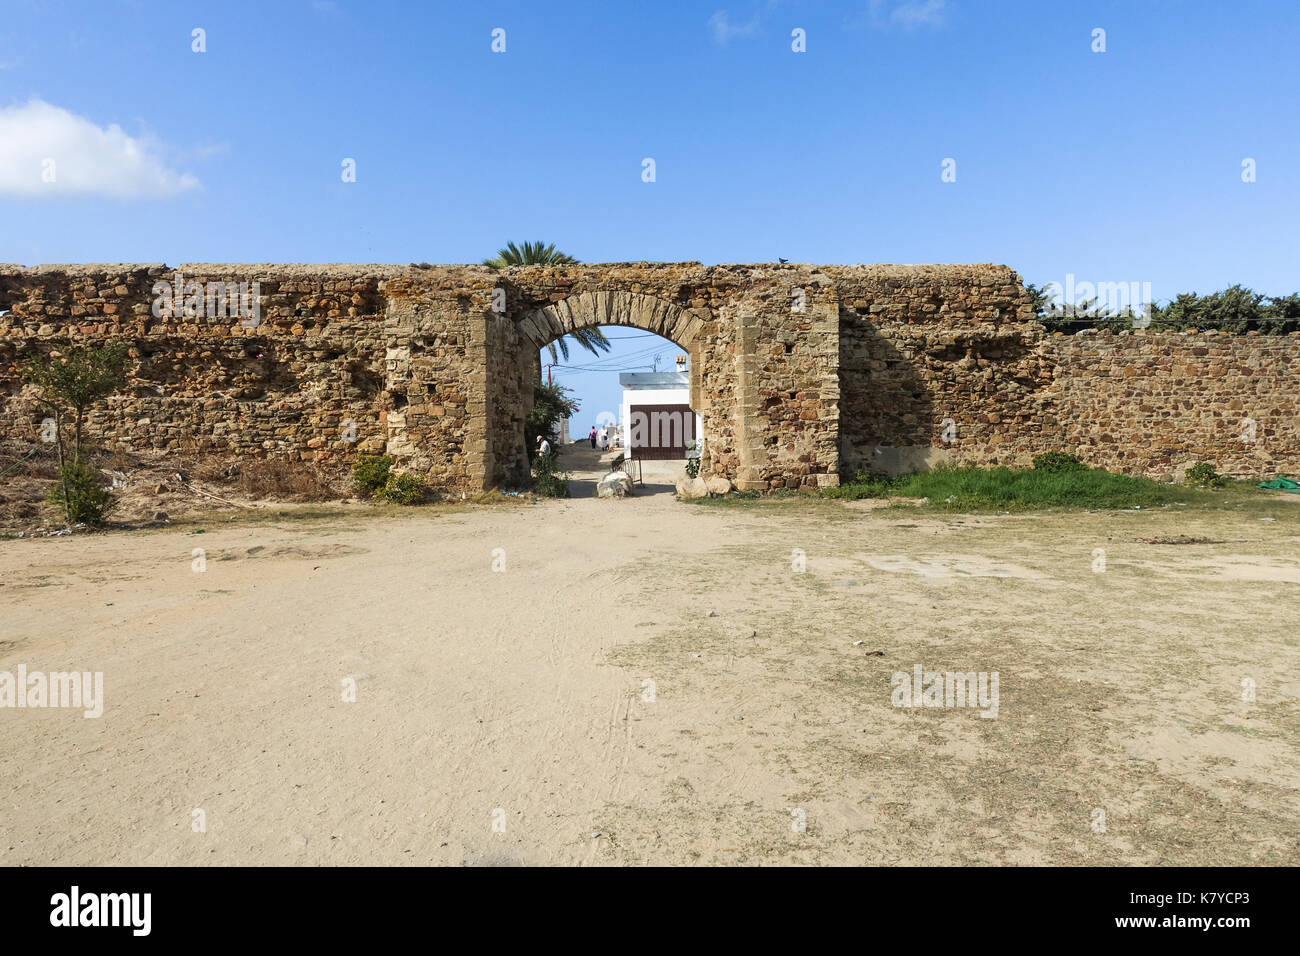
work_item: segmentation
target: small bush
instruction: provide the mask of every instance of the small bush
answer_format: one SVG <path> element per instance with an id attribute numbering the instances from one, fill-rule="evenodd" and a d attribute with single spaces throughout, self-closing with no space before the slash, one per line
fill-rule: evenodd
<path id="1" fill-rule="evenodd" d="M 1207 462 L 1200 462 L 1188 469 L 1185 478 L 1185 483 L 1204 488 L 1215 488 L 1222 487 L 1227 483 L 1227 479 L 1217 473 L 1213 465 Z"/>
<path id="2" fill-rule="evenodd" d="M 687 442 L 687 455 L 685 461 L 685 472 L 687 477 L 691 479 L 698 477 L 700 471 L 701 461 L 697 443 L 695 441 Z"/>
<path id="3" fill-rule="evenodd" d="M 1033 470 L 1050 473 L 1058 473 L 1085 469 L 1087 467 L 1077 456 L 1059 451 L 1050 451 L 1035 456 L 1032 461 Z"/>
<path id="4" fill-rule="evenodd" d="M 368 494 L 375 494 L 386 488 L 389 481 L 392 458 L 387 456 L 358 455 L 353 467 L 353 474 L 355 483 L 358 489 Z"/>
<path id="5" fill-rule="evenodd" d="M 378 495 L 388 501 L 400 505 L 410 505 L 419 502 L 424 496 L 427 490 L 424 480 L 418 475 L 410 473 L 390 474 Z"/>
<path id="6" fill-rule="evenodd" d="M 90 526 L 101 526 L 117 503 L 110 491 L 104 487 L 102 477 L 94 470 L 78 462 L 68 462 L 61 470 L 61 482 L 51 489 L 48 500 L 63 514 L 69 524 L 83 523 Z"/>
<path id="7" fill-rule="evenodd" d="M 570 477 L 569 472 L 556 472 L 558 454 L 553 451 L 546 455 L 538 455 L 533 463 L 533 490 L 535 494 L 545 497 L 565 498 L 569 497 L 568 481 Z"/>

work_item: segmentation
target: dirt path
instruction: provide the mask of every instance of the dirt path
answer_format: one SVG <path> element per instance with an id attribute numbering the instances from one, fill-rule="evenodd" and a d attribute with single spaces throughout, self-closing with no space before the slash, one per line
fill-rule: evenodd
<path id="1" fill-rule="evenodd" d="M 575 499 L 595 496 L 597 483 L 610 471 L 613 460 L 623 453 L 622 449 L 605 450 L 593 449 L 584 442 L 560 447 L 560 468 L 571 473 L 570 496 Z M 646 461 L 633 462 L 629 467 L 637 495 L 671 495 L 675 492 L 677 481 L 684 476 L 684 461 Z"/>
<path id="2" fill-rule="evenodd" d="M 334 518 L 89 537 L 0 542 L 0 670 L 102 670 L 106 704 L 98 720 L 70 710 L 0 709 L 0 864 L 436 863 L 440 864 L 833 863 L 1288 863 L 1297 859 L 1300 717 L 1300 508 L 1271 523 L 1236 514 L 1137 513 L 1026 517 L 939 516 L 820 503 L 689 506 L 660 494 L 619 501 L 580 497 L 537 505 L 379 517 L 359 508 Z M 1000 673 L 997 718 L 969 709 L 892 707 L 891 674 L 926 669 Z M 1164 533 L 1209 537 L 1219 544 L 1160 547 L 1136 541 Z M 355 680 L 356 703 L 341 700 L 344 678 Z M 203 548 L 206 571 L 192 571 L 193 549 Z M 207 832 L 194 832 L 194 809 L 204 811 Z M 1243 701 L 1243 679 L 1254 681 L 1256 701 Z"/>

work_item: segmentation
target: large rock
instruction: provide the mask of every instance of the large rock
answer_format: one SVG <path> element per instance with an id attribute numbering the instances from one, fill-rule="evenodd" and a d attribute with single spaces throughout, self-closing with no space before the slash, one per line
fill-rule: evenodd
<path id="1" fill-rule="evenodd" d="M 708 485 L 704 478 L 684 478 L 677 481 L 676 492 L 679 497 L 688 499 L 707 498 L 710 493 Z"/>
<path id="2" fill-rule="evenodd" d="M 633 493 L 633 482 L 629 475 L 622 471 L 614 471 L 603 477 L 597 485 L 597 497 L 623 497 Z"/>
<path id="3" fill-rule="evenodd" d="M 729 493 L 732 489 L 732 483 L 728 478 L 721 476 L 712 476 L 704 480 L 709 492 L 716 495 L 724 495 Z"/>

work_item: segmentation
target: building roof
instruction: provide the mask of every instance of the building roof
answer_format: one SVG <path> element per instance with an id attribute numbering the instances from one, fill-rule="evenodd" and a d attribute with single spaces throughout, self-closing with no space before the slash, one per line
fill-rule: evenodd
<path id="1" fill-rule="evenodd" d="M 689 376 L 687 372 L 668 371 L 666 372 L 624 372 L 619 374 L 619 384 L 625 388 L 638 389 L 689 388 Z"/>

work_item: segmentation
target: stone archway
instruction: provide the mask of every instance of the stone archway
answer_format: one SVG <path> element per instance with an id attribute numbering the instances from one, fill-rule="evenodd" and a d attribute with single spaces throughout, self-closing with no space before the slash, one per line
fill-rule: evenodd
<path id="1" fill-rule="evenodd" d="M 574 294 L 544 307 L 532 310 L 519 319 L 517 326 L 520 332 L 540 349 L 560 336 L 584 328 L 606 325 L 630 326 L 668 338 L 689 352 L 704 320 L 690 311 L 658 297 L 628 291 L 593 291 Z"/>
<path id="2" fill-rule="evenodd" d="M 524 355 L 520 357 L 520 406 L 526 411 L 532 407 L 532 385 L 540 375 L 539 352 L 560 337 L 582 329 L 604 326 L 624 326 L 656 334 L 675 344 L 689 355 L 690 405 L 703 422 L 705 467 L 709 449 L 710 413 L 704 406 L 703 371 L 698 338 L 706 319 L 697 311 L 683 307 L 656 296 L 623 290 L 600 290 L 575 293 L 550 304 L 526 311 L 516 319 L 515 325 Z M 522 458 L 515 458 L 516 474 L 526 475 L 528 468 L 522 428 L 517 439 Z"/>

